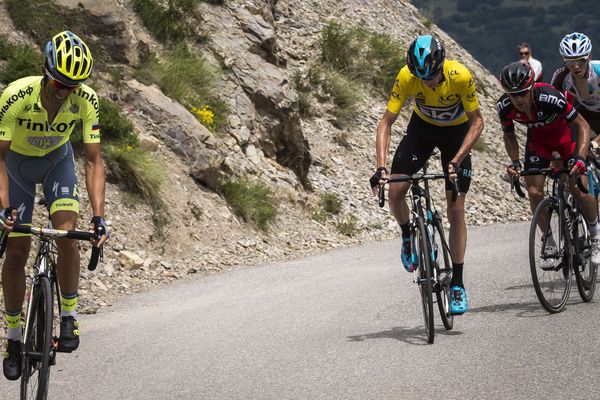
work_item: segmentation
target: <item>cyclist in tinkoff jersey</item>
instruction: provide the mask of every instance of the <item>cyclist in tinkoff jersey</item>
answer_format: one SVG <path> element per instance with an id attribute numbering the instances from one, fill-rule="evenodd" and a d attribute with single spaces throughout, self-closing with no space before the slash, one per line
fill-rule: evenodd
<path id="1" fill-rule="evenodd" d="M 505 148 L 511 161 L 506 170 L 511 176 L 516 174 L 523 168 L 519 156 L 519 147 L 514 129 L 514 121 L 527 125 L 527 140 L 525 148 L 525 169 L 537 169 L 549 167 L 553 152 L 558 152 L 566 165 L 572 165 L 571 175 L 581 175 L 582 183 L 587 187 L 586 170 L 586 157 L 589 144 L 590 128 L 586 121 L 558 90 L 547 84 L 534 82 L 534 70 L 527 64 L 515 62 L 504 67 L 500 75 L 500 82 L 506 93 L 497 102 L 497 108 L 504 135 Z M 597 266 L 600 262 L 600 227 L 598 220 L 596 199 L 591 195 L 583 193 L 571 182 L 570 189 L 588 225 L 593 244 L 591 261 Z M 541 175 L 524 177 L 526 183 L 532 214 L 543 199 L 545 177 Z M 546 240 L 546 251 L 550 253 L 556 250 L 556 242 L 551 234 Z M 577 132 L 577 141 L 573 140 L 570 127 Z"/>
<path id="2" fill-rule="evenodd" d="M 89 76 L 92 69 L 93 61 L 89 48 L 79 37 L 67 30 L 53 37 L 47 44 L 44 51 L 45 61 L 41 69 L 42 76 L 30 76 L 12 82 L 5 90 L 0 98 L 0 203 L 3 229 L 10 231 L 13 224 L 31 224 L 36 184 L 42 184 L 44 196 L 49 204 L 52 224 L 56 229 L 75 230 L 79 207 L 79 199 L 73 152 L 69 139 L 70 135 L 78 121 L 82 120 L 85 161 L 85 181 L 93 213 L 90 227 L 99 239 L 94 245 L 102 246 L 109 234 L 103 217 L 105 200 L 105 178 L 104 165 L 100 155 L 99 104 L 96 92 L 83 83 Z M 3 374 L 10 380 L 19 379 L 21 372 L 20 342 L 22 335 L 20 320 L 25 290 L 25 277 L 24 270 L 31 244 L 30 236 L 11 232 L 8 239 L 5 259 L 2 271 L 2 283 L 5 305 L 5 317 L 8 326 L 6 351 L 3 362 Z M 80 255 L 75 241 L 63 238 L 56 241 L 58 249 L 57 271 L 61 291 L 61 318 L 58 351 L 71 352 L 79 346 L 79 334 L 76 309 L 80 266 Z"/>
<path id="3" fill-rule="evenodd" d="M 591 60 L 592 43 L 588 37 L 581 33 L 575 32 L 565 36 L 561 41 L 559 47 L 559 52 L 565 64 L 555 72 L 550 83 L 558 90 L 565 91 L 568 96 L 574 96 L 573 104 L 577 110 L 586 120 L 595 134 L 600 135 L 600 61 Z"/>
<path id="4" fill-rule="evenodd" d="M 450 312 L 456 315 L 464 313 L 469 308 L 463 281 L 463 267 L 467 236 L 464 212 L 466 194 L 470 186 L 471 168 L 471 150 L 483 130 L 483 119 L 480 112 L 474 81 L 469 70 L 457 61 L 445 59 L 445 52 L 442 42 L 436 36 L 424 35 L 416 38 L 409 47 L 407 54 L 407 65 L 400 70 L 385 112 L 378 125 L 376 137 L 376 173 L 369 179 L 375 195 L 379 186 L 388 175 L 386 161 L 390 142 L 392 125 L 398 117 L 401 108 L 408 97 L 414 98 L 413 112 L 404 137 L 396 150 L 389 177 L 398 177 L 414 174 L 423 166 L 436 146 L 440 149 L 443 170 L 457 180 L 460 194 L 456 201 L 451 201 L 451 183 L 446 181 L 448 219 L 450 224 L 449 243 L 453 266 Z M 407 271 L 413 271 L 416 266 L 416 257 L 413 257 L 410 238 L 409 211 L 405 198 L 411 184 L 402 182 L 389 185 L 390 210 L 402 229 L 402 262 Z"/>

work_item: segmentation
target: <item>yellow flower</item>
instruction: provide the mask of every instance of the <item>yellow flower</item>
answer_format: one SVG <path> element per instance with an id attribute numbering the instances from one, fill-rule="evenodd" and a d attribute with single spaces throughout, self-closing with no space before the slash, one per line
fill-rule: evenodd
<path id="1" fill-rule="evenodd" d="M 191 112 L 195 114 L 202 123 L 206 126 L 212 126 L 214 123 L 214 119 L 215 115 L 213 111 L 207 106 L 205 106 L 201 108 L 193 107 L 191 108 Z"/>
<path id="2" fill-rule="evenodd" d="M 133 149 L 134 148 L 130 145 L 128 145 L 127 144 L 126 149 L 127 152 L 131 152 Z"/>

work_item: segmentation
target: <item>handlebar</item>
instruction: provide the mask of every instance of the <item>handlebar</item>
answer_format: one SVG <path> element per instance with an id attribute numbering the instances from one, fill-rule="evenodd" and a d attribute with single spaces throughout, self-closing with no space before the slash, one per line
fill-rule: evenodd
<path id="1" fill-rule="evenodd" d="M 520 176 L 526 176 L 541 175 L 548 176 L 557 177 L 564 174 L 570 174 L 570 169 L 565 167 L 561 168 L 556 168 L 548 167 L 550 168 L 534 169 L 530 169 L 521 171 L 518 175 L 513 175 L 511 178 L 511 188 L 514 188 L 517 193 L 521 198 L 525 198 L 526 196 L 522 189 L 519 179 Z M 582 193 L 587 194 L 590 192 L 587 189 L 582 183 L 580 177 L 578 177 L 576 182 L 577 186 Z"/>
<path id="2" fill-rule="evenodd" d="M 30 234 L 42 238 L 49 238 L 53 239 L 60 238 L 65 238 L 78 240 L 89 241 L 95 236 L 92 232 L 72 230 L 71 231 L 48 228 L 40 228 L 24 225 L 14 225 L 12 230 L 17 233 Z M 88 266 L 88 270 L 92 271 L 96 269 L 98 261 L 103 257 L 103 251 L 102 247 L 93 247 L 91 257 Z M 8 234 L 4 233 L 2 236 L 2 242 L 0 245 L 0 257 L 3 256 L 6 245 Z"/>
<path id="3" fill-rule="evenodd" d="M 379 186 L 379 207 L 383 207 L 385 204 L 385 192 L 384 188 L 386 184 L 400 182 L 412 182 L 414 185 L 420 181 L 442 179 L 448 179 L 448 174 L 429 174 L 417 173 L 412 175 L 408 176 L 393 178 L 388 178 L 384 180 L 387 181 Z M 451 200 L 456 201 L 458 194 L 458 189 L 457 185 L 455 181 L 449 180 L 451 184 L 451 193 L 452 191 Z"/>

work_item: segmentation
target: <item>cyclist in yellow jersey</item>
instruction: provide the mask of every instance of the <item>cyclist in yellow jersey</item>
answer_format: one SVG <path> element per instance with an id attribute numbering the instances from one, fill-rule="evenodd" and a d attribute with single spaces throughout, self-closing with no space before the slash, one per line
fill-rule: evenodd
<path id="1" fill-rule="evenodd" d="M 460 194 L 456 201 L 451 200 L 450 182 L 446 182 L 448 218 L 450 224 L 449 243 L 453 264 L 453 274 L 451 284 L 452 297 L 449 311 L 458 316 L 469 309 L 462 276 L 467 234 L 464 216 L 465 198 L 470 185 L 471 169 L 470 151 L 483 131 L 483 119 L 480 112 L 474 81 L 470 72 L 459 61 L 446 60 L 444 47 L 439 38 L 429 35 L 416 37 L 407 50 L 407 64 L 399 71 L 387 108 L 378 125 L 376 139 L 376 172 L 369 180 L 375 196 L 383 178 L 411 175 L 421 169 L 435 147 L 440 149 L 443 170 L 456 180 Z M 405 269 L 410 272 L 416 267 L 417 258 L 413 257 L 410 238 L 409 209 L 405 199 L 410 183 L 406 182 L 389 185 L 390 210 L 402 229 L 402 259 Z M 391 135 L 391 127 L 398 117 L 401 107 L 408 98 L 414 98 L 413 113 L 404 137 L 397 149 L 392 164 L 390 176 L 386 164 Z"/>
<path id="2" fill-rule="evenodd" d="M 0 216 L 2 228 L 10 232 L 14 224 L 31 224 L 36 185 L 41 183 L 49 208 L 54 229 L 75 230 L 79 207 L 79 200 L 73 153 L 69 138 L 77 122 L 82 120 L 85 161 L 85 181 L 93 213 L 89 228 L 96 233 L 95 245 L 102 246 L 108 238 L 109 234 L 104 218 L 105 190 L 104 164 L 100 156 L 99 103 L 95 91 L 83 83 L 89 77 L 93 64 L 93 58 L 87 45 L 77 36 L 68 30 L 53 36 L 44 49 L 45 62 L 41 69 L 42 75 L 23 78 L 9 84 L 0 98 Z M 2 273 L 2 284 L 6 309 L 5 316 L 8 325 L 7 344 L 3 362 L 3 373 L 9 380 L 17 380 L 21 374 L 20 342 L 22 334 L 20 321 L 25 289 L 24 269 L 31 245 L 30 235 L 10 233 Z M 58 351 L 71 352 L 79 346 L 79 334 L 76 309 L 80 264 L 79 252 L 74 240 L 58 239 L 57 273 L 61 292 L 61 319 Z"/>

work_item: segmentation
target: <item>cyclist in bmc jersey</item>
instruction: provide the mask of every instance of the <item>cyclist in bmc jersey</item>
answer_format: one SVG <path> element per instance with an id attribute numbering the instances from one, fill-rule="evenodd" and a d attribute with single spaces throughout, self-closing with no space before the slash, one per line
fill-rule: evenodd
<path id="1" fill-rule="evenodd" d="M 95 91 L 83 83 L 89 76 L 94 63 L 89 48 L 82 40 L 70 31 L 64 31 L 53 37 L 44 48 L 45 62 L 41 69 L 43 75 L 22 78 L 10 84 L 0 98 L 0 200 L 2 229 L 10 231 L 14 223 L 31 225 L 36 185 L 40 183 L 50 208 L 52 224 L 55 229 L 75 230 L 79 207 L 79 194 L 72 147 L 68 139 L 78 121 L 83 122 L 86 185 L 94 217 L 89 225 L 99 239 L 94 245 L 102 246 L 109 234 L 104 218 L 105 188 L 104 164 L 100 156 L 99 103 Z M 11 232 L 7 244 L 6 255 L 2 271 L 2 283 L 5 305 L 5 318 L 7 322 L 7 348 L 4 354 L 3 371 L 7 379 L 16 380 L 21 376 L 21 312 L 25 291 L 25 277 L 24 270 L 31 244 L 31 236 Z M 57 271 L 61 292 L 61 318 L 58 351 L 71 352 L 79 346 L 79 334 L 76 309 L 80 264 L 79 252 L 75 240 L 63 239 L 55 240 L 58 248 Z"/>
<path id="2" fill-rule="evenodd" d="M 581 33 L 575 32 L 565 36 L 561 41 L 559 48 L 560 54 L 563 58 L 565 64 L 555 72 L 550 83 L 559 91 L 566 91 L 566 96 L 574 98 L 573 104 L 578 111 L 586 120 L 596 134 L 600 135 L 600 61 L 591 60 L 592 43 L 588 37 Z"/>
<path id="3" fill-rule="evenodd" d="M 496 105 L 501 122 L 506 150 L 511 160 L 507 170 L 510 175 L 518 174 L 522 167 L 519 157 L 519 147 L 514 128 L 514 121 L 527 125 L 527 139 L 525 149 L 525 169 L 535 169 L 549 167 L 553 151 L 559 153 L 563 163 L 572 166 L 571 175 L 581 175 L 582 183 L 587 186 L 587 179 L 584 175 L 586 171 L 586 159 L 589 142 L 590 129 L 587 122 L 559 91 L 550 85 L 543 83 L 534 83 L 534 71 L 527 63 L 515 62 L 504 67 L 500 76 L 500 82 L 506 93 L 501 96 Z M 591 262 L 596 264 L 600 263 L 600 252 L 598 248 L 600 236 L 600 227 L 598 223 L 597 206 L 595 198 L 589 194 L 583 193 L 572 183 L 570 189 L 586 220 L 594 244 Z M 545 177 L 542 175 L 524 176 L 526 183 L 532 214 L 543 199 Z M 546 246 L 556 248 L 555 240 L 551 237 L 546 240 Z M 577 131 L 577 141 L 573 140 L 571 128 Z"/>
<path id="4" fill-rule="evenodd" d="M 390 178 L 414 174 L 423 166 L 436 146 L 440 149 L 443 170 L 457 180 L 460 195 L 455 202 L 451 200 L 450 182 L 446 182 L 448 219 L 450 223 L 449 244 L 454 267 L 451 285 L 452 297 L 449 312 L 460 315 L 469 309 L 462 276 L 467 234 L 464 216 L 465 198 L 470 185 L 471 167 L 470 151 L 483 130 L 483 120 L 480 112 L 474 81 L 469 71 L 457 61 L 446 60 L 444 47 L 438 37 L 427 35 L 417 37 L 411 44 L 407 53 L 407 65 L 400 70 L 385 112 L 378 125 L 376 139 L 376 171 L 370 181 L 375 195 L 382 178 L 388 177 L 388 171 L 385 166 L 391 137 L 391 127 L 398 117 L 400 110 L 407 98 L 414 98 L 413 112 L 404 137 L 397 149 L 393 158 Z M 410 182 L 394 183 L 389 188 L 390 209 L 402 229 L 402 261 L 407 272 L 414 269 L 410 239 L 409 210 L 405 196 L 410 187 Z"/>

